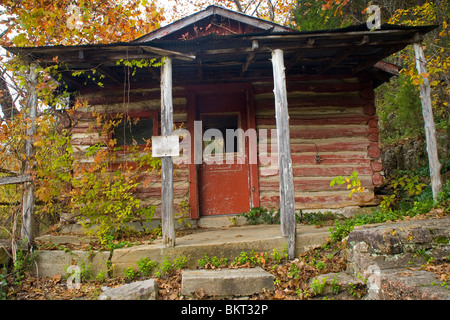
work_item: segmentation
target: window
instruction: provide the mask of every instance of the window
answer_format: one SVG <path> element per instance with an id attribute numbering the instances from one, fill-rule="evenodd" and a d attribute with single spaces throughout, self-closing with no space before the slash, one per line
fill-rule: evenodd
<path id="1" fill-rule="evenodd" d="M 231 129 L 233 134 L 238 128 L 239 119 L 237 115 L 204 115 L 202 119 L 203 123 L 203 133 L 209 130 L 216 130 L 214 131 L 210 131 L 212 135 L 210 141 L 204 141 L 204 147 L 211 144 L 215 144 L 215 153 L 218 149 L 222 151 L 219 153 L 233 153 L 238 152 L 239 148 L 238 143 L 238 137 L 234 135 L 233 136 L 229 135 L 227 137 L 227 129 Z M 227 142 L 229 146 L 233 145 L 232 149 L 228 148 L 227 150 Z M 231 137 L 235 141 L 226 141 Z"/>
<path id="2" fill-rule="evenodd" d="M 113 135 L 117 142 L 116 145 L 120 147 L 121 146 L 133 146 L 131 145 L 145 146 L 147 140 L 151 139 L 152 136 L 158 134 L 158 130 L 157 113 L 135 114 L 130 114 L 129 117 L 130 119 L 127 121 L 124 119 L 120 122 L 114 130 Z"/>

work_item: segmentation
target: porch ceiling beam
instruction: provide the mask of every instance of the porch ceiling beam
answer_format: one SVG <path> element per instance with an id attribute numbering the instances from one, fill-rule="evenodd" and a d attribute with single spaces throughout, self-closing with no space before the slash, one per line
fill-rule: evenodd
<path id="1" fill-rule="evenodd" d="M 251 53 L 247 55 L 246 61 L 242 66 L 241 72 L 242 76 L 246 72 L 253 61 L 255 57 L 255 53 L 253 52 L 251 52 Z"/>
<path id="2" fill-rule="evenodd" d="M 101 65 L 96 68 L 96 69 L 99 73 L 103 75 L 109 79 L 113 82 L 117 84 L 119 84 L 123 82 L 123 80 L 120 80 L 116 74 L 109 68 L 103 65 Z"/>
<path id="3" fill-rule="evenodd" d="M 258 35 L 246 37 L 242 37 L 241 39 L 250 40 L 274 40 L 281 39 L 292 40 L 314 38 L 331 38 L 335 39 L 346 38 L 352 37 L 361 38 L 361 36 L 367 35 L 372 33 L 378 35 L 397 35 L 412 34 L 415 32 L 412 30 L 378 30 L 373 32 L 371 31 L 353 31 L 338 33 L 333 32 L 321 33 L 290 34 L 278 35 Z"/>
<path id="4" fill-rule="evenodd" d="M 70 76 L 64 74 L 64 72 L 60 72 L 61 77 L 64 82 L 69 86 L 76 88 L 79 88 L 83 86 L 84 84 L 77 78 L 70 75 Z"/>
<path id="5" fill-rule="evenodd" d="M 358 65 L 354 68 L 352 73 L 355 74 L 373 65 L 377 62 L 398 51 L 402 47 L 404 47 L 402 45 L 388 48 L 383 48 L 380 53 L 375 55 L 370 58 L 365 60 Z"/>
<path id="6" fill-rule="evenodd" d="M 37 51 L 40 56 L 39 60 L 45 63 L 54 63 L 53 57 L 58 56 L 58 61 L 69 63 L 78 63 L 85 61 L 89 63 L 96 62 L 104 62 L 108 60 L 114 62 L 123 59 L 134 60 L 149 59 L 161 57 L 169 57 L 185 61 L 192 61 L 196 59 L 195 55 L 187 54 L 170 50 L 147 46 L 125 46 L 103 47 L 100 46 L 96 47 L 90 47 L 82 49 L 76 47 L 71 48 L 69 52 L 64 48 L 53 48 L 49 49 L 41 48 Z"/>
<path id="7" fill-rule="evenodd" d="M 275 46 L 286 52 L 291 51 L 305 50 L 310 51 L 318 51 L 326 49 L 332 50 L 358 46 L 361 46 L 361 39 L 345 42 L 339 42 L 333 39 L 333 42 L 325 43 L 318 43 L 315 41 L 312 46 L 310 41 L 302 44 L 291 42 L 261 45 L 256 51 L 251 48 L 236 48 L 214 49 L 207 49 L 202 51 L 202 54 L 206 55 L 237 54 L 247 54 L 252 52 L 261 53 L 271 52 Z M 398 46 L 405 46 L 413 43 L 413 39 L 403 39 L 405 40 L 379 41 L 374 41 L 366 44 L 367 47 L 387 47 L 392 46 L 392 48 L 398 48 Z"/>
<path id="8" fill-rule="evenodd" d="M 194 55 L 187 54 L 170 50 L 147 46 L 141 46 L 140 48 L 145 52 L 153 53 L 162 56 L 174 58 L 186 61 L 192 61 L 196 59 L 196 56 Z"/>
<path id="9" fill-rule="evenodd" d="M 299 53 L 295 53 L 295 56 L 287 63 L 286 68 L 286 72 L 288 72 L 296 65 L 300 62 L 305 55 L 305 51 L 303 51 Z"/>
<path id="10" fill-rule="evenodd" d="M 356 51 L 357 47 L 353 47 L 347 50 L 346 50 L 339 55 L 331 59 L 333 60 L 329 63 L 329 64 L 322 67 L 318 70 L 318 75 L 322 75 L 335 66 L 347 58 L 355 51 Z"/>
<path id="11" fill-rule="evenodd" d="M 278 160 L 280 188 L 280 210 L 281 230 L 282 236 L 287 237 L 288 241 L 288 258 L 293 259 L 295 255 L 296 229 L 295 214 L 295 205 L 292 162 L 290 147 L 290 137 L 287 92 L 283 50 L 277 49 L 272 52 L 273 78 L 274 86 L 276 122 L 278 146 Z"/>
<path id="12" fill-rule="evenodd" d="M 203 62 L 201 58 L 199 57 L 197 57 L 197 64 L 198 76 L 200 80 L 203 80 Z"/>
<path id="13" fill-rule="evenodd" d="M 364 45 L 370 42 L 369 36 L 368 35 L 364 35 L 361 41 L 358 46 L 354 46 L 345 51 L 340 55 L 332 59 L 331 63 L 323 67 L 318 70 L 318 75 L 322 75 L 329 70 L 347 58 L 359 48 L 359 47 Z"/>

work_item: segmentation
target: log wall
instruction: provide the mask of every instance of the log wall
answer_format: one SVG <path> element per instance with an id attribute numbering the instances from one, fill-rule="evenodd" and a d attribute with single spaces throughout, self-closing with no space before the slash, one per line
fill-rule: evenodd
<path id="1" fill-rule="evenodd" d="M 374 96 L 370 79 L 347 77 L 328 79 L 325 76 L 305 79 L 287 79 L 289 119 L 296 209 L 338 208 L 353 205 L 370 205 L 375 204 L 373 188 L 382 183 L 382 169 L 378 136 L 377 117 L 375 113 Z M 99 135 L 100 129 L 95 123 L 92 111 L 103 113 L 113 113 L 151 111 L 161 111 L 160 88 L 148 88 L 130 91 L 124 104 L 123 86 L 106 90 L 82 93 L 78 99 L 88 101 L 88 106 L 79 108 L 75 116 L 77 120 L 73 128 L 72 141 L 75 155 L 82 161 L 93 161 L 82 157 L 83 152 L 88 146 L 105 141 L 107 137 Z M 269 81 L 253 82 L 256 129 L 276 129 L 273 90 L 273 83 Z M 279 178 L 277 168 L 269 165 L 259 163 L 259 174 L 260 206 L 267 208 L 279 208 Z M 141 186 L 137 191 L 137 196 L 149 204 L 158 205 L 157 214 L 158 217 L 161 193 L 161 181 L 158 173 L 144 175 L 141 180 L 149 182 L 148 186 Z M 188 165 L 175 165 L 174 187 L 175 207 L 189 202 L 189 174 Z M 187 100 L 184 87 L 176 85 L 173 89 L 174 123 L 178 127 L 187 128 Z M 353 170 L 357 171 L 366 191 L 349 199 L 348 192 L 344 186 L 329 186 L 330 181 L 338 175 L 350 175 Z M 315 162 L 317 153 L 320 157 L 320 163 Z M 127 156 L 122 156 L 120 161 L 125 161 Z"/>
<path id="2" fill-rule="evenodd" d="M 291 148 L 293 168 L 296 209 L 338 208 L 353 205 L 370 205 L 375 204 L 373 188 L 382 183 L 382 167 L 380 157 L 378 121 L 375 111 L 373 90 L 370 79 L 350 77 L 332 80 L 320 77 L 288 81 L 288 100 L 289 108 Z M 276 129 L 272 83 L 254 83 L 254 97 L 257 129 Z M 260 199 L 262 207 L 279 208 L 279 192 L 278 173 L 268 165 L 259 165 Z M 346 186 L 330 186 L 330 181 L 338 175 L 349 176 L 353 170 L 357 171 L 362 184 L 366 189 L 363 193 L 353 195 L 350 200 Z M 320 157 L 320 163 L 316 162 L 317 153 Z"/>
<path id="3" fill-rule="evenodd" d="M 88 105 L 79 108 L 74 116 L 75 124 L 72 130 L 72 141 L 74 156 L 81 161 L 93 161 L 93 159 L 87 159 L 83 156 L 86 148 L 97 143 L 106 142 L 108 137 L 101 135 L 101 127 L 97 126 L 93 111 L 97 112 L 101 114 L 134 113 L 153 111 L 158 112 L 159 132 L 161 132 L 160 125 L 161 96 L 160 92 L 160 88 L 151 88 L 132 90 L 127 94 L 125 103 L 123 89 L 118 87 L 95 92 L 85 92 L 77 97 L 79 101 L 87 101 Z M 136 197 L 142 200 L 144 204 L 153 205 L 157 206 L 155 217 L 160 218 L 161 192 L 161 181 L 160 172 L 141 174 L 140 179 L 141 184 L 136 191 Z M 175 217 L 179 217 L 182 212 L 182 208 L 189 203 L 189 172 L 186 164 L 174 164 L 174 177 L 173 181 L 174 191 Z M 187 117 L 187 100 L 184 94 L 184 87 L 174 87 L 173 91 L 174 125 L 178 128 L 182 127 L 186 129 Z M 130 159 L 124 153 L 118 156 L 118 164 Z"/>

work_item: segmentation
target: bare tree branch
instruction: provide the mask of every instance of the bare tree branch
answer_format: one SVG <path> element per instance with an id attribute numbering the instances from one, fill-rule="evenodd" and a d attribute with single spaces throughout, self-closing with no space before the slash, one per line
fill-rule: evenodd
<path id="1" fill-rule="evenodd" d="M 236 6 L 238 11 L 241 12 L 243 12 L 243 10 L 240 0 L 233 0 L 233 2 L 234 2 Z"/>
<path id="2" fill-rule="evenodd" d="M 0 77 L 0 104 L 1 110 L 3 113 L 5 119 L 10 119 L 16 115 L 20 113 L 19 112 L 15 106 L 11 94 L 9 90 L 8 85 L 3 75 L 4 75 L 4 71 L 2 70 Z"/>

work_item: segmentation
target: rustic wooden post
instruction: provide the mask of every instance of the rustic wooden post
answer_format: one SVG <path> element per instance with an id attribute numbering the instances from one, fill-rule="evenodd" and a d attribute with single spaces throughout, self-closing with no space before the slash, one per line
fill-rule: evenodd
<path id="1" fill-rule="evenodd" d="M 433 197 L 436 200 L 438 194 L 442 189 L 442 182 L 440 173 L 441 165 L 438 158 L 438 154 L 436 134 L 435 125 L 432 108 L 429 82 L 428 77 L 422 75 L 427 73 L 426 61 L 423 49 L 421 43 L 414 43 L 415 56 L 416 60 L 416 67 L 420 77 L 422 76 L 423 82 L 420 86 L 420 93 L 422 104 L 422 110 L 424 121 L 428 156 Z"/>
<path id="2" fill-rule="evenodd" d="M 161 177 L 162 181 L 161 194 L 162 199 L 161 210 L 162 227 L 163 245 L 166 247 L 175 247 L 175 242 L 174 207 L 173 184 L 173 161 L 172 157 L 161 157 Z M 173 132 L 173 112 L 172 89 L 172 61 L 170 57 L 165 57 L 164 62 L 161 68 L 161 134 L 164 136 L 170 136 Z"/>
<path id="3" fill-rule="evenodd" d="M 37 76 L 35 66 L 31 65 L 27 77 L 27 112 L 29 116 L 30 125 L 26 133 L 28 137 L 25 142 L 25 152 L 26 158 L 24 161 L 24 175 L 31 175 L 33 168 L 32 160 L 33 161 L 35 151 L 33 145 L 33 137 L 36 132 L 36 126 L 35 122 L 37 111 L 37 92 L 36 94 Z M 29 247 L 34 239 L 34 223 L 33 225 L 35 206 L 35 187 L 33 181 L 28 181 L 24 183 L 23 190 L 22 215 L 21 238 Z"/>
<path id="4" fill-rule="evenodd" d="M 293 259 L 295 254 L 296 228 L 295 213 L 295 205 L 293 179 L 292 163 L 290 147 L 290 137 L 288 109 L 287 94 L 283 50 L 277 49 L 272 52 L 272 60 L 274 80 L 274 90 L 278 148 L 279 171 L 280 181 L 280 208 L 281 230 L 283 236 L 288 238 L 288 255 L 289 259 Z"/>

